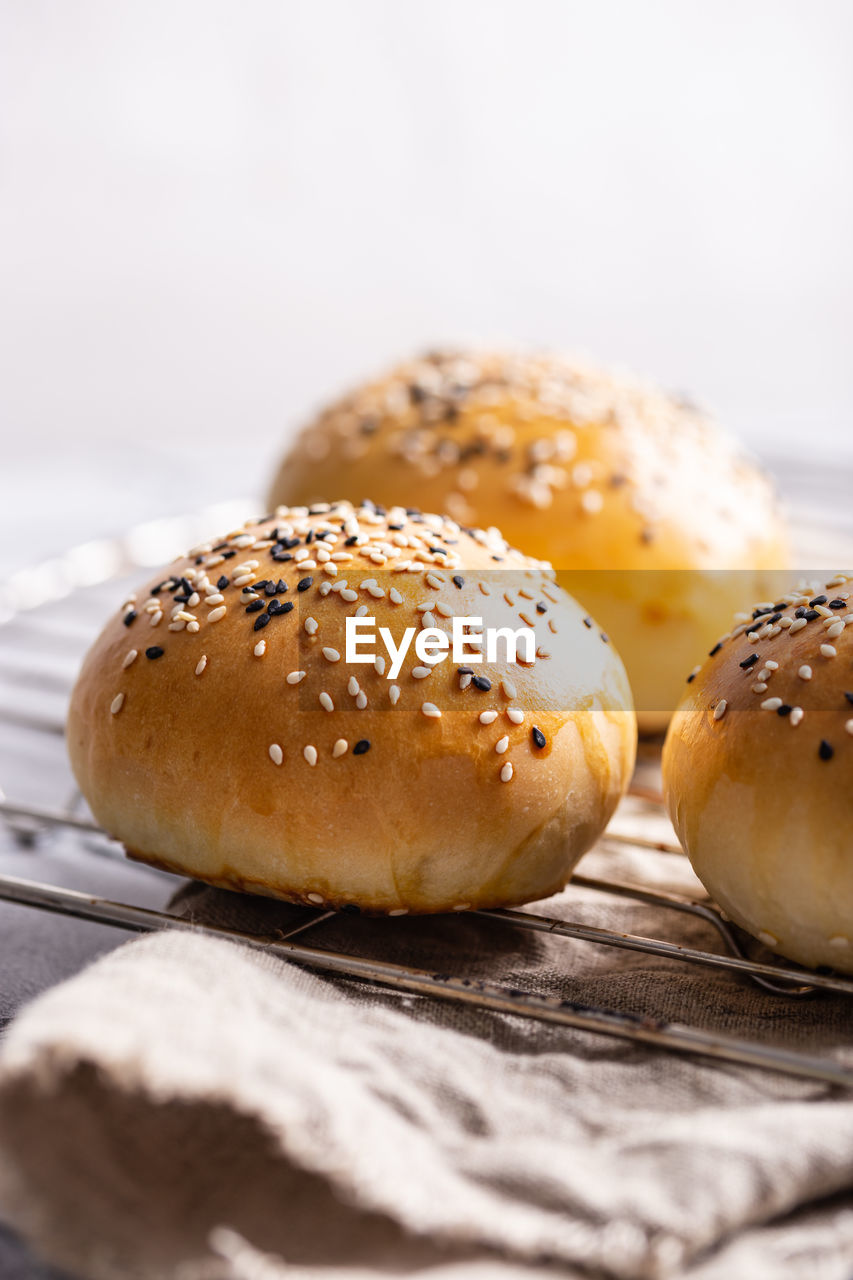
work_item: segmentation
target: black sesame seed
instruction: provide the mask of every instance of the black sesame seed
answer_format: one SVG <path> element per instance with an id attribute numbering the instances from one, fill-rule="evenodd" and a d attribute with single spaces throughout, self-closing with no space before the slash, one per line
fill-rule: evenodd
<path id="1" fill-rule="evenodd" d="M 817 605 L 825 605 L 828 597 L 824 594 L 816 597 L 809 602 L 812 608 Z"/>
<path id="2" fill-rule="evenodd" d="M 356 915 L 361 914 L 361 909 L 357 904 L 347 903 L 341 906 L 340 910 L 344 913 Z"/>
<path id="3" fill-rule="evenodd" d="M 457 668 L 458 674 L 463 675 L 474 675 L 473 669 L 469 666 L 461 666 Z"/>
<path id="4" fill-rule="evenodd" d="M 848 602 L 840 598 L 830 600 L 827 607 L 833 610 L 837 610 L 846 607 Z"/>
<path id="5" fill-rule="evenodd" d="M 845 691 L 844 695 L 847 701 L 853 706 L 853 692 Z"/>
<path id="6" fill-rule="evenodd" d="M 223 559 L 228 560 L 236 557 L 237 551 L 233 550 L 222 551 Z"/>
<path id="7" fill-rule="evenodd" d="M 686 683 L 691 683 L 695 680 L 697 672 L 691 672 L 686 679 Z"/>
<path id="8" fill-rule="evenodd" d="M 536 603 L 536 611 L 541 614 L 547 613 L 547 605 L 541 600 Z"/>
<path id="9" fill-rule="evenodd" d="M 305 539 L 305 544 L 306 546 L 310 545 L 313 540 L 314 531 L 310 529 Z"/>
<path id="10" fill-rule="evenodd" d="M 213 552 L 218 552 L 222 551 L 226 549 L 228 545 L 227 541 L 223 541 L 218 544 L 212 548 Z"/>
<path id="11" fill-rule="evenodd" d="M 354 744 L 353 751 L 353 755 L 361 755 L 369 751 L 371 744 L 369 740 L 365 739 L 361 739 Z"/>
<path id="12" fill-rule="evenodd" d="M 782 612 L 777 612 L 767 619 L 767 623 L 771 625 L 775 625 L 780 619 L 782 616 Z"/>
<path id="13" fill-rule="evenodd" d="M 145 652 L 147 658 L 153 660 L 163 656 L 164 652 L 163 648 L 155 645 L 147 648 Z"/>
<path id="14" fill-rule="evenodd" d="M 400 524 L 389 524 L 387 528 L 391 531 L 403 531 L 404 526 Z"/>
<path id="15" fill-rule="evenodd" d="M 808 621 L 810 621 L 820 616 L 816 610 L 812 608 L 810 608 L 804 612 L 802 616 Z"/>
<path id="16" fill-rule="evenodd" d="M 256 631 L 263 629 L 268 624 L 271 619 L 269 613 L 262 613 L 255 620 L 253 629 Z"/>
<path id="17" fill-rule="evenodd" d="M 287 539 L 283 539 L 281 544 L 285 550 L 291 550 L 299 546 L 300 539 L 297 537 L 292 537 Z"/>
<path id="18" fill-rule="evenodd" d="M 294 558 L 290 552 L 273 551 L 271 554 L 274 562 L 279 563 L 290 561 Z"/>
<path id="19" fill-rule="evenodd" d="M 589 630 L 594 626 L 593 621 L 591 617 L 587 616 L 582 619 L 584 624 Z"/>
<path id="20" fill-rule="evenodd" d="M 134 622 L 138 615 L 134 609 L 130 609 L 123 617 L 123 622 L 126 627 L 128 627 Z"/>
<path id="21" fill-rule="evenodd" d="M 491 681 L 486 677 L 478 675 L 473 675 L 472 683 L 481 691 L 489 691 L 491 688 Z"/>
<path id="22" fill-rule="evenodd" d="M 603 643 L 609 644 L 609 636 L 604 631 L 600 632 L 600 637 Z"/>
<path id="23" fill-rule="evenodd" d="M 216 584 L 220 592 L 229 586 L 229 578 L 225 575 L 221 575 Z"/>
<path id="24" fill-rule="evenodd" d="M 276 582 L 269 581 L 264 584 L 264 592 L 267 597 L 271 597 L 276 595 L 278 590 Z"/>
<path id="25" fill-rule="evenodd" d="M 358 540 L 358 535 L 352 535 L 345 540 L 344 545 L 348 547 L 356 544 Z"/>
<path id="26" fill-rule="evenodd" d="M 722 648 L 722 642 L 718 642 L 709 652 L 709 656 L 712 657 L 716 655 Z"/>
<path id="27" fill-rule="evenodd" d="M 255 592 L 256 585 L 260 586 L 264 585 L 259 583 L 260 584 L 251 584 L 243 587 L 241 593 L 242 594 L 250 594 Z"/>
<path id="28" fill-rule="evenodd" d="M 547 740 L 543 732 L 537 726 L 533 726 L 531 732 L 534 745 L 539 749 L 543 749 L 547 744 Z"/>
<path id="29" fill-rule="evenodd" d="M 281 602 L 276 600 L 270 603 L 267 611 L 269 616 L 282 616 L 287 614 L 294 609 L 294 603 L 290 601 Z"/>
<path id="30" fill-rule="evenodd" d="M 463 587 L 464 583 L 464 578 L 460 575 L 455 575 L 451 578 L 453 583 L 459 590 Z"/>
<path id="31" fill-rule="evenodd" d="M 820 759 L 824 761 L 830 760 L 834 754 L 834 749 L 830 743 L 826 740 L 822 739 L 819 746 L 818 753 Z"/>
<path id="32" fill-rule="evenodd" d="M 245 613 L 253 613 L 265 609 L 265 601 L 261 598 L 252 601 L 246 606 Z"/>
<path id="33" fill-rule="evenodd" d="M 752 653 L 748 658 L 738 664 L 742 669 L 747 670 L 759 660 L 759 653 Z"/>
<path id="34" fill-rule="evenodd" d="M 279 579 L 276 585 L 276 592 L 279 594 L 283 594 L 287 592 L 288 588 L 287 584 L 283 580 Z"/>
<path id="35" fill-rule="evenodd" d="M 794 617 L 797 618 L 801 618 L 805 616 L 806 610 L 804 606 L 800 606 L 795 610 Z"/>
<path id="36" fill-rule="evenodd" d="M 309 576 L 300 580 L 297 585 L 297 592 L 303 592 L 309 589 L 313 583 L 313 578 Z"/>
<path id="37" fill-rule="evenodd" d="M 777 714 L 781 717 L 786 717 L 790 715 L 792 710 L 792 706 L 788 704 L 783 704 L 777 708 Z"/>

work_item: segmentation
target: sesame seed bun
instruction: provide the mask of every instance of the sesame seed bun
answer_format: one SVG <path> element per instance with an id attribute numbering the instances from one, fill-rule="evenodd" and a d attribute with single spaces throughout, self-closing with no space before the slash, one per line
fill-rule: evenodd
<path id="1" fill-rule="evenodd" d="M 555 565 L 559 580 L 611 634 L 627 666 L 642 730 L 662 730 L 678 701 L 681 672 L 717 638 L 742 600 L 764 594 L 762 571 L 788 566 L 785 534 L 769 482 L 720 429 L 692 405 L 632 378 L 553 356 L 449 352 L 408 361 L 331 405 L 303 431 L 285 457 L 272 488 L 272 502 L 310 502 L 333 491 L 356 501 L 366 494 L 381 502 L 414 502 L 464 523 L 498 524 L 511 543 Z M 735 569 L 756 571 L 743 596 L 727 580 L 693 589 L 692 572 Z"/>
<path id="2" fill-rule="evenodd" d="M 74 772 L 96 818 L 134 857 L 216 884 L 312 904 L 382 913 L 431 912 L 525 902 L 557 891 L 607 823 L 630 778 L 637 730 L 624 669 L 612 646 L 579 606 L 555 585 L 550 568 L 509 548 L 496 531 L 466 530 L 436 515 L 341 502 L 279 511 L 177 561 L 120 608 L 89 652 L 72 696 L 67 737 Z M 408 628 L 449 633 L 457 616 L 482 617 L 484 626 L 530 627 L 536 647 L 510 661 L 504 645 L 490 661 L 425 665 L 411 646 L 393 680 L 387 647 L 375 638 L 376 660 L 357 665 L 346 660 L 346 619 L 357 616 L 386 628 L 396 647 Z"/>
<path id="3" fill-rule="evenodd" d="M 687 694 L 672 720 L 663 751 L 664 792 L 674 827 L 696 871 L 713 897 L 731 918 L 775 952 L 808 966 L 827 965 L 853 974 L 853 625 L 853 572 L 799 589 L 761 604 L 756 615 L 735 630 L 689 679 Z"/>

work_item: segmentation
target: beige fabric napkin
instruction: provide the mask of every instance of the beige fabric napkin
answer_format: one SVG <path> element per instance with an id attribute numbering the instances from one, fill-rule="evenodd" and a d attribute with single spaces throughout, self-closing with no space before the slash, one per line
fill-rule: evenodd
<path id="1" fill-rule="evenodd" d="M 833 1087 L 652 1051 L 623 1042 L 318 976 L 267 954 L 198 935 L 169 934 L 133 941 L 34 1002 L 13 1025 L 0 1056 L 0 1192 L 4 1213 L 48 1259 L 85 1277 L 137 1280 L 374 1280 L 379 1275 L 451 1280 L 527 1280 L 534 1275 L 656 1277 L 848 1280 L 853 1264 L 853 1095 Z M 322 925 L 311 942 L 455 973 L 484 976 L 606 1007 L 629 1009 L 853 1059 L 851 1006 L 836 998 L 775 998 L 727 977 L 635 954 L 528 933 L 472 916 L 373 922 L 341 916 Z M 571 887 L 547 906 L 550 913 L 709 947 L 717 945 L 700 922 Z M 180 894 L 175 910 L 264 933 L 289 924 L 299 909 L 197 887 Z M 649 879 L 677 888 L 696 884 L 684 859 L 670 855 L 628 853 L 603 845 L 584 861 L 585 873 Z"/>

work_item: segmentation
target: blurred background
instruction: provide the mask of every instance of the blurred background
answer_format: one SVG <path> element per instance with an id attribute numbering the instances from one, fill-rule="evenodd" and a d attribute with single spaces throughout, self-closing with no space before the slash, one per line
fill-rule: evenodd
<path id="1" fill-rule="evenodd" d="M 415 348 L 471 339 L 578 349 L 690 392 L 764 455 L 828 459 L 849 471 L 853 462 L 853 4 L 848 0 L 526 0 L 0 0 L 0 419 L 3 429 L 0 567 L 23 563 L 138 520 L 261 491 L 286 434 L 329 395 Z"/>

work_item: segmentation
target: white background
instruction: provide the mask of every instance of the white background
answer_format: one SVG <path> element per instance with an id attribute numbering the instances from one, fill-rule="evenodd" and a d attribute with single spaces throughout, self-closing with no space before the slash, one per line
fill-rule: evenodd
<path id="1" fill-rule="evenodd" d="M 3 542 L 34 506 L 39 513 L 17 551 L 25 559 L 54 550 L 53 543 L 118 529 L 129 521 L 262 489 L 285 432 L 330 394 L 412 349 L 462 338 L 582 348 L 605 362 L 626 364 L 702 399 L 758 449 L 850 459 L 853 448 L 853 2 L 846 0 L 266 0 L 0 0 L 0 418 L 3 430 Z"/>

